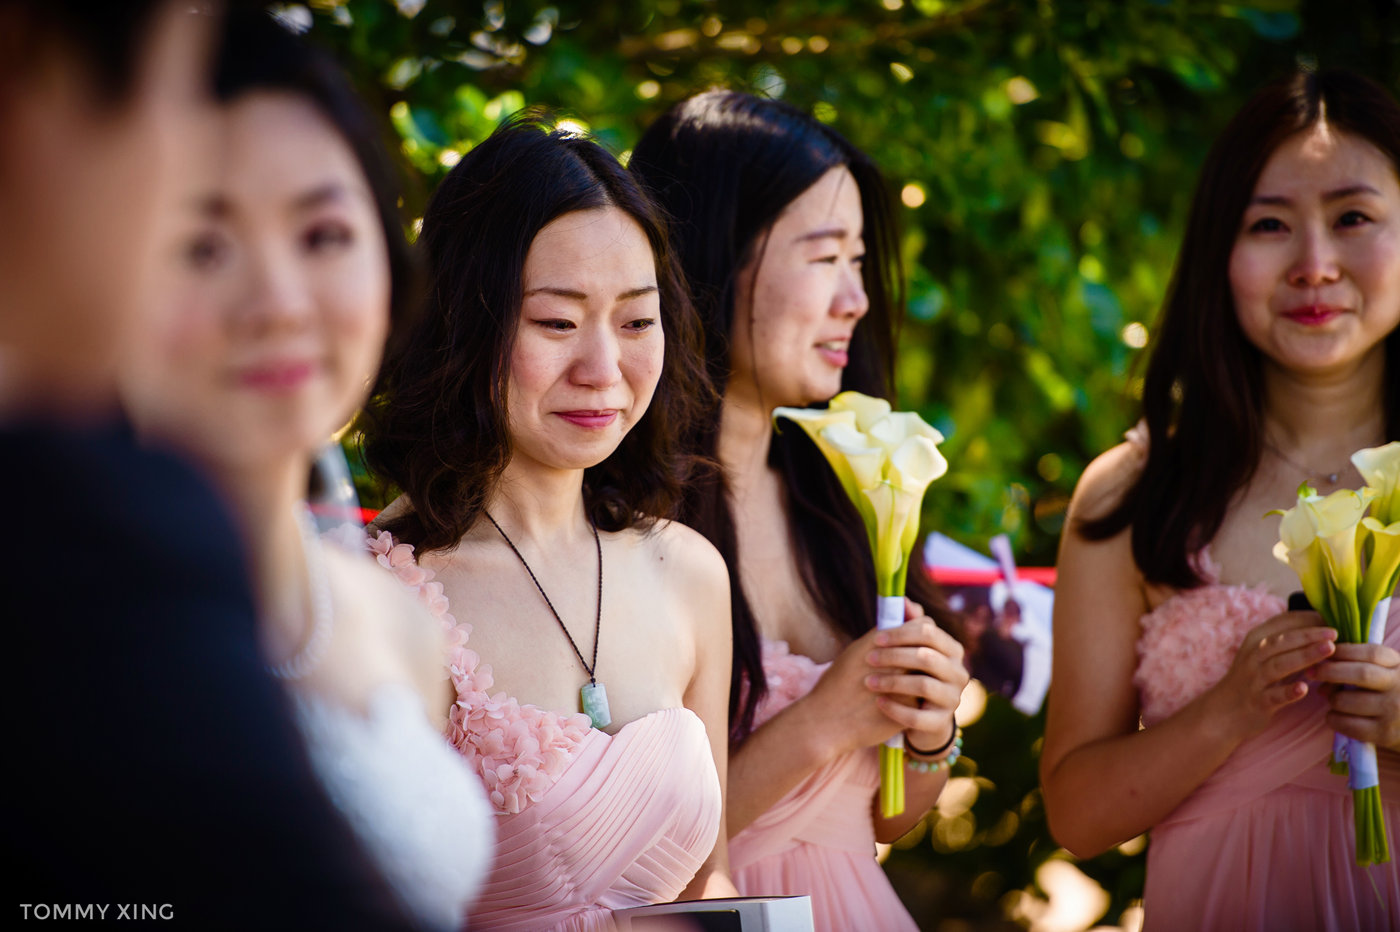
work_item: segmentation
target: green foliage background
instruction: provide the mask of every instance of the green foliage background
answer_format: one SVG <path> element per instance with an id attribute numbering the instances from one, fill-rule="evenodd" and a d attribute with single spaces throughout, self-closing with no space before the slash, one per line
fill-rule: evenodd
<path id="1" fill-rule="evenodd" d="M 619 3 L 440 0 L 321 0 L 277 8 L 338 51 L 370 100 L 389 120 L 414 175 L 406 207 L 416 216 L 435 181 L 501 118 L 526 105 L 543 105 L 584 125 L 623 157 L 644 127 L 672 102 L 709 85 L 727 85 L 783 98 L 833 124 L 880 163 L 907 205 L 902 216 L 910 289 L 909 318 L 900 342 L 898 381 L 903 406 L 917 408 L 946 434 L 951 471 L 927 496 L 925 523 L 979 549 L 995 533 L 1010 533 L 1023 564 L 1052 563 L 1068 496 L 1084 465 L 1131 424 L 1136 380 L 1132 364 L 1164 294 L 1196 171 L 1214 134 L 1253 88 L 1299 63 L 1349 66 L 1400 89 L 1400 3 L 1395 0 L 1263 0 L 1231 4 L 1198 0 L 870 0 L 625 0 Z M 901 843 L 886 865 L 921 924 L 940 929 L 1017 928 L 1040 908 L 1036 869 L 1059 852 L 1046 831 L 1034 774 L 1042 727 L 995 698 L 968 732 L 963 806 L 947 805 Z M 1109 891 L 1108 923 L 1142 893 L 1142 845 L 1136 844 L 1078 866 Z"/>

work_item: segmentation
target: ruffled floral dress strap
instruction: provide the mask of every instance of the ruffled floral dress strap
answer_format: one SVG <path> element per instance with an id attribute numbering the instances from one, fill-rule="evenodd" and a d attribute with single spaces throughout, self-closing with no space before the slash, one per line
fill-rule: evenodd
<path id="1" fill-rule="evenodd" d="M 1189 562 L 1204 582 L 1196 588 L 1176 592 L 1140 619 L 1140 634 L 1137 644 L 1138 664 L 1134 674 L 1144 724 L 1150 727 L 1168 718 L 1225 676 L 1247 632 L 1285 609 L 1285 602 L 1262 585 L 1222 584 L 1220 578 L 1221 570 L 1208 545 L 1190 555 Z"/>
<path id="2" fill-rule="evenodd" d="M 366 530 L 365 545 L 380 565 L 389 570 L 402 585 L 414 592 L 431 613 L 450 629 L 458 626 L 451 612 L 442 584 L 435 581 L 433 571 L 417 564 L 413 545 L 396 541 L 390 532 L 381 530 L 376 534 Z"/>
<path id="3" fill-rule="evenodd" d="M 792 703 L 810 693 L 816 683 L 830 666 L 830 662 L 818 663 L 804 655 L 792 652 L 787 641 L 761 638 L 761 661 L 764 671 L 767 688 L 755 711 L 754 728 L 761 726 Z M 747 681 L 742 687 L 747 695 Z"/>
<path id="4" fill-rule="evenodd" d="M 541 798 L 561 776 L 591 729 L 591 720 L 583 713 L 564 713 L 523 704 L 502 691 L 490 692 L 494 684 L 491 668 L 468 645 L 472 625 L 455 620 L 441 583 L 434 580 L 434 571 L 417 564 L 413 545 L 396 541 L 388 531 L 380 531 L 375 535 L 366 534 L 366 545 L 378 562 L 414 593 L 442 623 L 448 639 L 448 671 L 458 696 L 449 712 L 446 737 L 481 778 L 497 815 L 514 815 Z"/>

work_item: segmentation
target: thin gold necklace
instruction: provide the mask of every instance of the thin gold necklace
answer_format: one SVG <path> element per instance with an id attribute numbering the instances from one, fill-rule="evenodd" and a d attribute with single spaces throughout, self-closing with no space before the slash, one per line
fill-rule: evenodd
<path id="1" fill-rule="evenodd" d="M 1312 479 L 1323 480 L 1329 485 L 1336 485 L 1346 467 L 1345 465 L 1339 469 L 1332 471 L 1315 471 L 1285 455 L 1280 449 L 1268 440 L 1264 440 L 1262 445 L 1284 463 L 1300 471 L 1305 479 Z"/>

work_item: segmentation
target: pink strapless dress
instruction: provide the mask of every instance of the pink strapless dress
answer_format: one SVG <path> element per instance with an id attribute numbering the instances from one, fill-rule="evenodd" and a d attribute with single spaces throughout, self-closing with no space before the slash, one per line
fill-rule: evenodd
<path id="1" fill-rule="evenodd" d="M 1325 724 L 1326 699 L 1316 692 L 1278 712 L 1269 729 L 1240 745 L 1224 764 L 1150 832 L 1144 905 L 1146 932 L 1291 932 L 1379 932 L 1400 928 L 1400 757 L 1382 750 L 1379 755 L 1381 789 L 1392 855 L 1391 863 L 1366 869 L 1356 867 L 1352 799 L 1344 777 L 1328 772 L 1333 733 Z M 1200 564 L 1210 584 L 1174 595 L 1142 619 L 1135 678 L 1145 728 L 1161 722 L 1224 677 L 1247 631 L 1286 609 L 1283 601 L 1261 587 L 1219 584 L 1218 570 L 1203 551 Z M 1400 650 L 1400 599 L 1393 602 L 1385 642 Z"/>
<path id="2" fill-rule="evenodd" d="M 918 928 L 897 896 L 875 856 L 873 805 L 879 782 L 878 753 L 873 747 L 836 759 L 807 777 L 773 806 L 729 841 L 730 873 L 741 895 L 810 895 L 816 932 L 849 932 L 854 929 L 899 932 Z M 786 642 L 762 642 L 763 663 L 769 689 L 756 711 L 755 725 L 761 725 L 797 699 L 809 693 L 829 664 L 818 664 L 804 656 L 790 653 Z"/>
<path id="3" fill-rule="evenodd" d="M 713 849 L 721 827 L 721 792 L 707 733 L 700 718 L 686 708 L 664 708 L 626 725 L 614 736 L 592 728 L 586 715 L 541 709 L 492 690 L 491 669 L 466 645 L 471 626 L 454 621 L 440 584 L 413 560 L 413 549 L 382 532 L 368 543 L 374 554 L 444 622 L 451 642 L 450 673 L 459 696 L 449 715 L 449 739 L 481 777 L 496 815 L 495 865 L 469 914 L 471 928 L 485 930 L 590 932 L 616 929 L 612 910 L 670 901 L 682 892 Z"/>

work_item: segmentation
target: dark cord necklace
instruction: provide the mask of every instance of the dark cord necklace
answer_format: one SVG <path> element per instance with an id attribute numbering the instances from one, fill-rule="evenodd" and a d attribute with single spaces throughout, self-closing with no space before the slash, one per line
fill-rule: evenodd
<path id="1" fill-rule="evenodd" d="M 581 710 L 591 718 L 593 727 L 601 729 L 612 723 L 605 686 L 596 681 L 597 656 L 600 632 L 603 578 L 603 566 L 600 540 L 596 527 L 590 519 L 589 525 L 594 538 L 598 564 L 598 582 L 595 621 L 595 634 L 591 664 L 586 661 L 559 614 L 528 563 L 508 535 L 488 512 L 482 511 L 495 528 L 523 566 L 565 635 L 589 678 L 589 682 L 582 686 L 580 692 Z"/>

